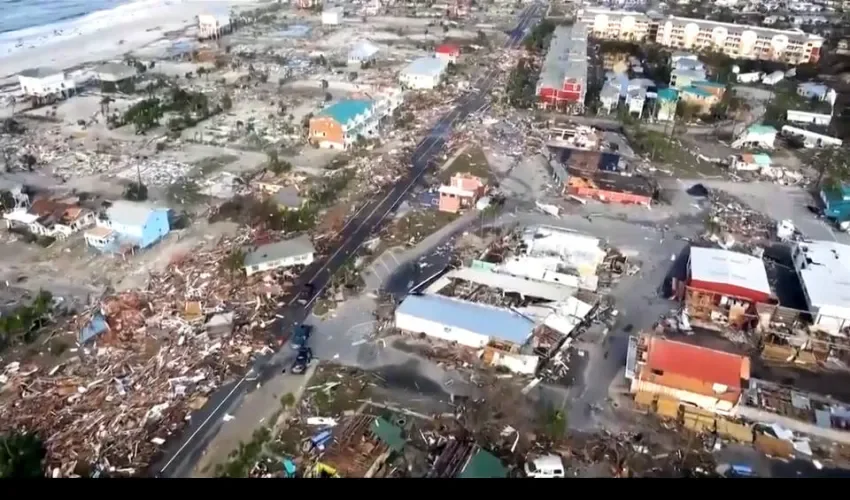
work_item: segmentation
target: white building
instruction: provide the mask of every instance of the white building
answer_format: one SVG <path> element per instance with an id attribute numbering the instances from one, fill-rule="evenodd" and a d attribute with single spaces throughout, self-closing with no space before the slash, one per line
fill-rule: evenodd
<path id="1" fill-rule="evenodd" d="M 380 49 L 373 43 L 367 40 L 361 40 L 348 52 L 347 63 L 350 65 L 361 65 L 365 63 L 370 63 L 374 61 Z"/>
<path id="2" fill-rule="evenodd" d="M 220 13 L 216 14 L 202 14 L 197 16 L 198 22 L 198 38 L 205 39 L 217 38 L 231 30 L 232 26 L 229 14 L 225 13 Z"/>
<path id="3" fill-rule="evenodd" d="M 603 109 L 608 113 L 617 108 L 619 104 L 620 94 L 620 90 L 618 86 L 614 84 L 606 83 L 600 92 L 600 102 Z"/>
<path id="4" fill-rule="evenodd" d="M 246 255 L 244 261 L 244 268 L 247 276 L 257 273 L 282 268 L 308 265 L 313 262 L 315 250 L 309 237 L 305 235 L 296 238 L 260 246 Z"/>
<path id="5" fill-rule="evenodd" d="M 763 72 L 750 72 L 748 73 L 740 73 L 736 75 L 737 83 L 757 83 L 763 78 L 764 74 Z"/>
<path id="6" fill-rule="evenodd" d="M 336 8 L 329 8 L 322 11 L 321 20 L 322 25 L 326 25 L 333 26 L 340 24 L 344 16 L 342 9 Z"/>
<path id="7" fill-rule="evenodd" d="M 769 86 L 774 86 L 780 81 L 784 79 L 785 75 L 782 71 L 775 71 L 767 75 L 762 78 L 762 83 Z"/>
<path id="8" fill-rule="evenodd" d="M 95 69 L 95 74 L 98 81 L 116 84 L 133 78 L 137 75 L 136 67 L 125 64 L 117 63 L 107 63 L 99 66 Z"/>
<path id="9" fill-rule="evenodd" d="M 38 98 L 53 97 L 67 97 L 73 94 L 75 87 L 75 82 L 67 78 L 64 71 L 47 68 L 36 68 L 22 71 L 18 76 L 21 88 L 25 95 Z"/>
<path id="10" fill-rule="evenodd" d="M 799 242 L 792 251 L 792 259 L 804 293 L 810 313 L 816 326 L 829 334 L 838 335 L 845 327 L 850 326 L 850 246 L 828 241 Z"/>
<path id="11" fill-rule="evenodd" d="M 823 134 L 785 124 L 782 128 L 782 136 L 787 137 L 797 137 L 803 141 L 804 147 L 809 148 L 834 147 L 838 147 L 842 145 L 842 140 Z"/>
<path id="12" fill-rule="evenodd" d="M 793 123 L 803 123 L 824 126 L 828 126 L 831 122 L 832 116 L 827 114 L 817 113 L 795 110 L 788 110 L 786 114 L 786 120 Z"/>
<path id="13" fill-rule="evenodd" d="M 438 295 L 408 295 L 395 311 L 395 327 L 402 331 L 424 335 L 478 349 L 486 346 L 493 340 L 510 343 L 521 346 L 527 343 L 535 328 L 535 322 L 511 310 L 456 299 Z"/>
<path id="14" fill-rule="evenodd" d="M 774 127 L 765 125 L 757 124 L 749 127 L 742 132 L 731 145 L 734 148 L 749 148 L 758 147 L 768 149 L 773 149 L 777 131 Z"/>
<path id="15" fill-rule="evenodd" d="M 423 90 L 436 88 L 440 84 L 442 77 L 446 70 L 449 64 L 448 60 L 431 56 L 427 57 L 418 58 L 402 69 L 399 75 L 399 80 L 402 85 L 408 88 Z"/>
<path id="16" fill-rule="evenodd" d="M 626 103 L 630 114 L 635 115 L 639 118 L 641 118 L 645 103 L 647 94 L 646 89 L 642 87 L 629 89 L 626 98 Z"/>

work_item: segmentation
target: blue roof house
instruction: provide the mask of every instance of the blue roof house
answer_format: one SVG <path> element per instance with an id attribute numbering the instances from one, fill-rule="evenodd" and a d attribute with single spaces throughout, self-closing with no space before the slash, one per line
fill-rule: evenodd
<path id="1" fill-rule="evenodd" d="M 107 209 L 106 214 L 98 219 L 96 227 L 85 233 L 85 238 L 88 245 L 107 252 L 117 252 L 123 249 L 145 249 L 151 247 L 170 232 L 169 213 L 168 209 L 153 207 L 146 204 L 120 200 L 115 202 Z"/>

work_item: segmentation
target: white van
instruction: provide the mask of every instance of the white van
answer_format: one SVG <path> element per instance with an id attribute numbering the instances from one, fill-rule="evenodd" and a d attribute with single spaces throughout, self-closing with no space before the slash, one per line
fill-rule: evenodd
<path id="1" fill-rule="evenodd" d="M 561 457 L 557 455 L 546 455 L 525 463 L 524 469 L 526 476 L 530 478 L 565 478 L 563 462 Z"/>

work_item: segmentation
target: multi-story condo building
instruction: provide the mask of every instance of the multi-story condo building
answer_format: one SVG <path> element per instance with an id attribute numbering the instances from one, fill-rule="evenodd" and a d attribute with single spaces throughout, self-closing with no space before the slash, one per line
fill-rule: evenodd
<path id="1" fill-rule="evenodd" d="M 577 21 L 587 24 L 589 36 L 596 38 L 629 41 L 641 41 L 650 37 L 650 29 L 654 22 L 650 17 L 642 13 L 627 11 L 616 11 L 604 9 L 582 9 L 577 12 Z"/>
<path id="2" fill-rule="evenodd" d="M 655 41 L 661 45 L 689 50 L 711 50 L 723 53 L 734 58 L 772 60 L 796 64 L 815 62 L 820 58 L 824 39 L 819 36 L 805 33 L 800 30 L 780 30 L 727 23 L 670 16 L 659 23 Z"/>
<path id="3" fill-rule="evenodd" d="M 688 50 L 711 50 L 723 53 L 734 58 L 772 60 L 796 64 L 815 62 L 820 58 L 824 39 L 818 35 L 809 34 L 797 29 L 781 30 L 713 21 L 672 16 L 656 19 L 637 12 L 596 9 L 578 10 L 577 21 L 587 24 L 589 35 L 595 38 L 629 41 L 654 41 L 663 46 Z"/>
<path id="4" fill-rule="evenodd" d="M 585 25 L 580 23 L 570 26 L 558 26 L 555 31 L 542 67 L 537 86 L 537 94 L 540 106 L 547 109 L 551 108 L 568 111 L 582 112 L 587 90 L 587 76 L 588 72 L 587 57 L 587 30 Z"/>

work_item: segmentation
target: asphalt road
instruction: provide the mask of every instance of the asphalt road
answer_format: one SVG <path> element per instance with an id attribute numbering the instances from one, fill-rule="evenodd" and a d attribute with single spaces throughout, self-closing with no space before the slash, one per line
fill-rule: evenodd
<path id="1" fill-rule="evenodd" d="M 366 204 L 351 217 L 340 232 L 339 243 L 328 258 L 317 261 L 302 273 L 294 290 L 301 290 L 309 282 L 313 287 L 313 294 L 304 305 L 299 304 L 294 297 L 280 313 L 281 318 L 273 327 L 276 334 L 285 339 L 293 325 L 300 323 L 309 315 L 313 305 L 333 275 L 357 250 L 401 202 L 426 170 L 434 166 L 436 158 L 442 151 L 454 125 L 479 109 L 488 102 L 488 93 L 493 84 L 492 69 L 472 86 L 479 91 L 460 98 L 454 109 L 436 123 L 413 153 L 410 173 L 402 178 L 384 195 Z M 287 344 L 273 354 L 257 360 L 254 366 L 244 377 L 222 388 L 211 396 L 206 406 L 192 415 L 192 420 L 180 439 L 164 449 L 164 457 L 150 469 L 150 474 L 162 477 L 184 477 L 188 475 L 209 441 L 217 431 L 224 415 L 237 406 L 248 392 L 257 386 L 257 380 L 268 378 L 293 356 Z M 544 6 L 536 1 L 521 12 L 517 25 L 511 32 L 505 48 L 518 46 L 530 28 L 537 22 Z"/>

